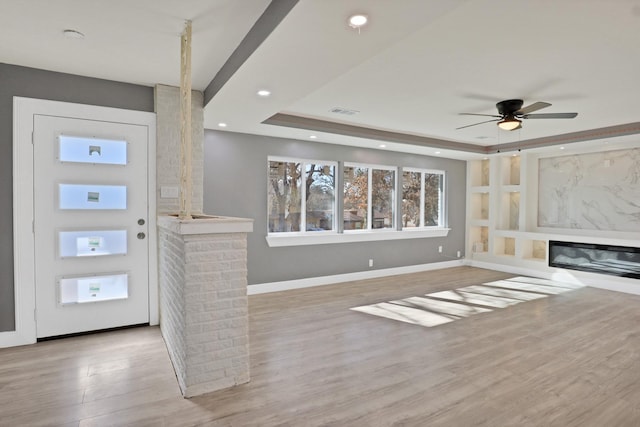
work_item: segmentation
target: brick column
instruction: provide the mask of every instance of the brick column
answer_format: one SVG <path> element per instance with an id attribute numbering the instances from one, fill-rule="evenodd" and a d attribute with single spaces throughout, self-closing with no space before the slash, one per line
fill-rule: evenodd
<path id="1" fill-rule="evenodd" d="M 157 118 L 157 143 L 156 147 L 157 167 L 156 177 L 157 195 L 157 214 L 174 214 L 179 212 L 179 201 L 178 196 L 163 196 L 162 189 L 174 189 L 178 191 L 180 184 L 180 88 L 158 84 L 155 88 L 155 110 Z M 192 213 L 203 213 L 203 181 L 204 167 L 203 163 L 204 137 L 204 115 L 203 92 L 192 91 L 192 178 L 193 182 L 192 201 Z"/>
<path id="2" fill-rule="evenodd" d="M 253 220 L 227 217 L 199 216 L 191 220 L 181 220 L 173 216 L 160 216 L 158 220 L 159 234 L 159 273 L 161 330 L 184 397 L 190 397 L 249 382 L 249 365 L 246 234 L 253 230 Z"/>

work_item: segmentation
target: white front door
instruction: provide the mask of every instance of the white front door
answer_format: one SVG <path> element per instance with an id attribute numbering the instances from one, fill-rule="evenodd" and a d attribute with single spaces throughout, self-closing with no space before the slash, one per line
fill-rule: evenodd
<path id="1" fill-rule="evenodd" d="M 36 334 L 39 338 L 112 328 L 149 322 L 149 232 L 148 161 L 149 143 L 148 126 L 36 114 L 33 121 L 34 165 L 34 239 L 36 310 Z"/>

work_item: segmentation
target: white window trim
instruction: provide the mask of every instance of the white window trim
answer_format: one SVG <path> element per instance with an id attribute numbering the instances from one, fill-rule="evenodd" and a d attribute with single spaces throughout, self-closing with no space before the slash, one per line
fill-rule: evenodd
<path id="1" fill-rule="evenodd" d="M 337 209 L 334 215 L 334 229 L 325 231 L 275 232 L 267 233 L 266 240 L 269 247 L 303 246 L 310 245 L 332 244 L 412 239 L 446 237 L 451 229 L 444 226 L 416 227 L 403 229 L 398 229 L 398 216 L 402 214 L 397 209 L 397 203 L 398 192 L 401 184 L 399 172 L 400 168 L 394 166 L 349 162 L 344 162 L 342 167 L 353 167 L 368 168 L 369 182 L 371 182 L 371 174 L 373 169 L 394 171 L 396 183 L 394 190 L 394 228 L 337 231 L 338 220 L 343 220 L 343 216 L 338 214 Z M 273 156 L 268 156 L 268 161 L 307 163 L 320 163 L 336 166 L 336 182 L 344 193 L 344 177 L 337 178 L 338 171 L 337 162 L 331 161 L 311 160 Z M 410 168 L 402 168 L 402 171 L 423 172 L 421 186 L 424 186 L 424 173 L 440 174 L 443 180 L 441 192 L 444 190 L 445 171 L 441 170 Z M 447 219 L 443 204 L 440 208 L 443 222 Z M 368 189 L 368 202 L 371 198 L 371 185 Z M 339 189 L 335 188 L 336 204 Z M 444 191 L 439 200 L 443 203 Z M 371 209 L 368 209 L 368 216 L 371 216 Z M 367 222 L 371 224 L 370 217 Z M 420 188 L 423 194 L 423 187 Z"/>
<path id="2" fill-rule="evenodd" d="M 371 231 L 367 230 L 353 230 L 343 233 L 321 233 L 323 232 L 301 234 L 285 233 L 288 235 L 277 235 L 282 233 L 275 233 L 265 236 L 269 247 L 299 246 L 310 245 L 362 242 L 424 238 L 446 237 L 451 228 L 440 228 L 432 227 L 430 228 L 405 230 L 402 231 L 387 229 Z"/>
<path id="3" fill-rule="evenodd" d="M 338 218 L 337 205 L 338 207 L 338 192 L 335 187 L 337 183 L 338 166 L 338 162 L 334 161 L 319 160 L 283 157 L 277 156 L 267 156 L 267 177 L 269 177 L 269 162 L 300 163 L 302 177 L 306 180 L 306 164 L 320 164 L 334 167 L 334 209 L 332 221 L 332 230 L 318 231 L 306 231 L 306 186 L 303 179 L 301 183 L 301 205 L 300 218 L 302 230 L 295 232 L 271 232 L 267 230 L 268 236 L 277 236 L 284 235 L 295 238 L 309 234 L 337 234 Z M 269 224 L 269 210 L 267 207 L 267 224 Z"/>

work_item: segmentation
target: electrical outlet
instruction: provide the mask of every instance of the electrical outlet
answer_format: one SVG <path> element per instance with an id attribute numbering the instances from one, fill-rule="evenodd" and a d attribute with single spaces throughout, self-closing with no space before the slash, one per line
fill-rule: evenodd
<path id="1" fill-rule="evenodd" d="M 373 267 L 373 259 L 369 259 L 369 267 Z"/>
<path id="2" fill-rule="evenodd" d="M 441 246 L 438 247 L 438 252 L 441 253 L 443 252 L 443 247 Z"/>
<path id="3" fill-rule="evenodd" d="M 461 251 L 457 251 L 457 257 L 460 258 L 461 256 Z"/>

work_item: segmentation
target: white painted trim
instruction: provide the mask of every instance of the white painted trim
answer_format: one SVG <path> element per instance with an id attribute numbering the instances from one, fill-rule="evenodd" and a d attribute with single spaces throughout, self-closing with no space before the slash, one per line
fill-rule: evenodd
<path id="1" fill-rule="evenodd" d="M 431 229 L 414 229 L 398 231 L 396 230 L 366 231 L 350 231 L 342 233 L 326 233 L 320 232 L 314 233 L 294 234 L 282 234 L 275 233 L 265 236 L 269 247 L 295 246 L 310 245 L 360 242 L 391 240 L 396 240 L 420 238 L 446 237 L 451 228 L 433 228 Z"/>
<path id="2" fill-rule="evenodd" d="M 578 284 L 591 287 L 631 294 L 640 295 L 640 280 L 601 274 L 561 269 L 559 268 L 544 267 L 544 269 L 532 269 L 502 264 L 477 261 L 471 261 L 465 264 L 474 267 L 487 269 L 522 275 L 547 279 L 562 282 Z"/>
<path id="3" fill-rule="evenodd" d="M 13 224 L 14 260 L 15 331 L 5 332 L 0 333 L 0 347 L 5 347 L 31 344 L 36 342 L 35 302 L 35 288 L 33 218 L 33 151 L 32 138 L 33 118 L 29 113 L 30 109 L 27 105 L 14 98 L 13 107 Z"/>
<path id="4" fill-rule="evenodd" d="M 159 325 L 160 319 L 159 287 L 158 270 L 158 264 L 157 201 L 156 182 L 157 156 L 156 152 L 157 148 L 157 140 L 156 135 L 157 129 L 155 113 L 147 113 L 150 115 L 148 121 L 148 166 L 147 164 L 148 175 L 147 184 L 148 206 L 147 211 L 149 255 L 148 266 L 148 276 L 149 286 L 148 290 L 149 302 L 149 321 L 150 325 Z"/>
<path id="5" fill-rule="evenodd" d="M 247 286 L 247 294 L 252 295 L 318 286 L 327 285 L 351 281 L 360 280 L 412 273 L 428 271 L 461 266 L 463 264 L 462 260 L 450 261 L 384 269 L 363 271 L 343 274 L 276 282 L 251 285 Z"/>
<path id="6" fill-rule="evenodd" d="M 195 216 L 191 219 L 180 219 L 176 216 L 162 215 L 157 218 L 158 226 L 177 234 L 184 235 L 218 234 L 225 233 L 249 233 L 253 231 L 253 219 L 220 216 L 204 215 L 199 215 Z"/>
<path id="7" fill-rule="evenodd" d="M 114 121 L 147 126 L 149 138 L 148 190 L 149 194 L 148 217 L 150 234 L 149 239 L 149 308 L 150 324 L 159 324 L 159 308 L 157 283 L 157 275 L 156 198 L 155 194 L 156 168 L 155 148 L 156 120 L 154 113 L 45 100 L 17 97 L 13 98 L 13 209 L 14 231 L 14 279 L 16 331 L 0 332 L 0 347 L 4 347 L 29 344 L 36 342 L 35 302 L 35 270 L 33 225 L 33 183 L 34 179 L 32 134 L 33 128 L 33 116 L 39 114 Z"/>

